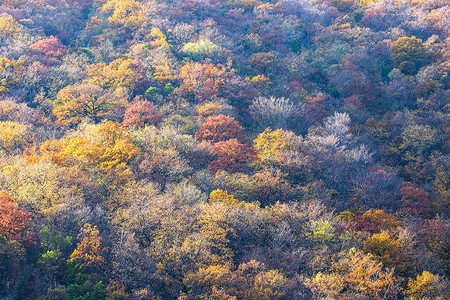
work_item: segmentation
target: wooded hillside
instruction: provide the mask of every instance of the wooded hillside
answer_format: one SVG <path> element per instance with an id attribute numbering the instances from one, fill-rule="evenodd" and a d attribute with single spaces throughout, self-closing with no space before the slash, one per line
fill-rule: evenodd
<path id="1" fill-rule="evenodd" d="M 0 299 L 118 300 L 123 299 L 233 300 L 286 299 L 450 299 L 450 62 L 450 3 L 444 0 L 49 0 L 0 0 Z"/>

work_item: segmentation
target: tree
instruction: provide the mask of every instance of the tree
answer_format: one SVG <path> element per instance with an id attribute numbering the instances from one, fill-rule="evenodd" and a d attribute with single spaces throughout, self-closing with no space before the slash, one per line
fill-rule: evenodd
<path id="1" fill-rule="evenodd" d="M 154 107 L 153 103 L 146 101 L 135 101 L 125 112 L 123 123 L 124 126 L 137 126 L 142 127 L 146 125 L 157 125 L 162 120 L 162 116 L 160 112 Z"/>
<path id="2" fill-rule="evenodd" d="M 270 170 L 262 170 L 256 173 L 251 177 L 253 184 L 249 192 L 250 195 L 260 202 L 263 207 L 272 205 L 279 201 L 280 202 L 285 203 L 295 199 L 299 194 L 297 190 L 285 179 L 283 177 L 284 174 L 278 171 L 274 172 L 269 171 Z"/>
<path id="3" fill-rule="evenodd" d="M 189 274 L 182 280 L 189 289 L 188 294 L 188 299 L 196 299 L 200 298 L 213 299 L 222 299 L 233 300 L 237 299 L 254 300 L 285 299 L 292 296 L 289 292 L 289 280 L 285 277 L 283 273 L 277 270 L 268 270 L 264 263 L 255 260 L 251 260 L 240 264 L 237 269 L 233 270 L 229 264 L 221 265 L 215 265 L 205 268 L 201 268 L 195 273 Z"/>
<path id="4" fill-rule="evenodd" d="M 219 266 L 210 266 L 206 268 L 201 268 L 195 273 L 188 274 L 183 280 L 184 283 L 189 289 L 188 293 L 189 299 L 194 299 L 201 296 L 210 299 L 217 299 L 232 300 L 237 298 L 232 296 L 233 285 L 237 279 L 235 274 L 231 271 L 229 265 Z"/>
<path id="5" fill-rule="evenodd" d="M 239 203 L 239 200 L 235 199 L 233 195 L 230 195 L 226 192 L 228 191 L 223 191 L 219 189 L 212 191 L 209 198 L 209 202 L 213 203 L 214 202 L 222 202 L 228 205 L 236 204 Z"/>
<path id="6" fill-rule="evenodd" d="M 187 43 L 182 47 L 181 52 L 190 57 L 194 60 L 200 60 L 204 58 L 205 57 L 212 57 L 219 52 L 220 48 L 210 40 L 208 39 L 200 39 L 200 40 L 194 43 L 190 42 L 191 43 Z"/>
<path id="7" fill-rule="evenodd" d="M 113 14 L 108 18 L 108 22 L 118 27 L 123 26 L 131 29 L 135 29 L 140 27 L 144 21 L 146 12 L 146 7 L 137 1 L 131 0 L 109 0 L 105 1 L 97 1 L 104 3 L 102 7 L 99 8 L 100 12 Z"/>
<path id="8" fill-rule="evenodd" d="M 5 298 L 15 294 L 18 297 L 25 296 L 23 289 L 27 289 L 24 287 L 29 283 L 24 275 L 26 274 L 28 265 L 26 258 L 26 250 L 18 241 L 9 241 L 0 234 L 0 275 L 2 279 L 0 282 L 0 297 Z"/>
<path id="9" fill-rule="evenodd" d="M 67 3 L 73 7 L 79 10 L 84 10 L 88 8 L 93 5 L 94 0 L 67 0 L 66 4 Z"/>
<path id="10" fill-rule="evenodd" d="M 370 253 L 374 258 L 378 259 L 387 267 L 395 269 L 395 273 L 404 275 L 407 271 L 412 273 L 412 267 L 409 263 L 408 258 L 403 251 L 404 245 L 402 245 L 400 240 L 395 238 L 388 233 L 383 230 L 380 234 L 375 234 L 367 239 L 364 243 L 363 250 L 366 253 Z"/>
<path id="11" fill-rule="evenodd" d="M 382 96 L 382 92 L 381 88 L 371 82 L 365 83 L 358 79 L 359 80 L 354 80 L 349 84 L 345 85 L 342 90 L 343 96 L 349 98 L 353 96 L 357 96 L 361 101 L 365 108 L 371 112 L 380 114 L 380 113 L 384 112 L 385 106 Z"/>
<path id="12" fill-rule="evenodd" d="M 258 161 L 255 163 L 260 166 L 270 166 L 276 164 L 281 165 L 286 164 L 299 163 L 301 162 L 294 159 L 290 159 L 292 156 L 300 159 L 300 151 L 299 151 L 303 141 L 301 136 L 296 136 L 293 132 L 279 129 L 273 131 L 268 127 L 264 132 L 260 133 L 257 138 L 253 142 L 254 146 L 257 151 Z"/>
<path id="13" fill-rule="evenodd" d="M 11 241 L 15 240 L 26 245 L 31 245 L 35 243 L 34 233 L 31 229 L 30 224 L 32 220 L 32 214 L 25 211 L 16 204 L 11 198 L 7 196 L 2 196 L 0 193 L 0 235 L 5 237 Z"/>
<path id="14" fill-rule="evenodd" d="M 116 183 L 126 181 L 133 173 L 130 167 L 131 165 L 141 153 L 140 149 L 133 144 L 131 136 L 126 133 L 126 129 L 122 124 L 108 121 L 95 127 L 95 131 L 90 134 L 95 134 L 95 139 L 92 135 L 89 140 L 83 138 L 77 137 L 70 139 L 65 139 L 49 141 L 45 141 L 40 148 L 43 158 L 48 157 L 52 162 L 66 167 L 77 164 L 84 168 L 95 166 L 99 167 L 109 179 Z"/>
<path id="15" fill-rule="evenodd" d="M 450 88 L 450 60 L 448 60 L 442 63 L 437 66 L 437 71 L 435 75 L 436 79 L 438 79 L 443 85 L 446 89 Z"/>
<path id="16" fill-rule="evenodd" d="M 254 75 L 263 74 L 267 74 L 272 72 L 276 72 L 279 67 L 279 61 L 276 59 L 274 54 L 270 52 L 259 52 L 261 53 L 256 53 L 251 55 L 247 62 L 247 63 L 249 67 L 252 71 L 252 73 L 257 73 Z"/>
<path id="17" fill-rule="evenodd" d="M 321 246 L 325 245 L 329 243 L 335 239 L 335 230 L 331 223 L 328 221 L 324 220 L 321 220 L 317 221 L 312 221 L 309 227 L 309 231 L 306 234 L 307 239 L 312 241 L 315 245 Z"/>
<path id="18" fill-rule="evenodd" d="M 219 114 L 223 109 L 224 108 L 221 104 L 213 102 L 207 102 L 199 106 L 198 104 L 196 107 L 196 112 L 200 115 L 206 117 Z"/>
<path id="19" fill-rule="evenodd" d="M 354 2 L 350 0 L 331 0 L 330 3 L 330 4 L 334 6 L 339 10 L 347 13 L 352 10 L 351 9 L 351 8 L 354 4 Z"/>
<path id="20" fill-rule="evenodd" d="M 78 237 L 79 243 L 77 243 L 77 247 L 70 256 L 71 259 L 73 259 L 80 264 L 81 267 L 93 267 L 101 265 L 105 262 L 103 255 L 102 257 L 104 251 L 101 245 L 101 238 L 99 234 L 99 231 L 95 225 L 93 227 L 87 222 L 81 229 Z"/>
<path id="21" fill-rule="evenodd" d="M 222 202 L 215 202 L 213 203 L 203 203 L 199 205 L 200 211 L 193 216 L 195 230 L 186 230 L 188 226 L 192 226 L 186 215 L 177 215 L 179 225 L 174 224 L 170 221 L 166 224 L 173 227 L 173 229 L 166 228 L 169 232 L 178 227 L 176 230 L 181 232 L 172 237 L 182 238 L 182 240 L 176 241 L 167 241 L 169 248 L 163 251 L 171 251 L 166 254 L 167 260 L 173 260 L 165 264 L 169 266 L 172 264 L 179 270 L 173 270 L 172 272 L 183 278 L 185 274 L 193 272 L 201 267 L 205 267 L 213 265 L 231 263 L 234 253 L 230 242 L 235 234 L 234 229 L 229 225 L 228 214 L 230 206 Z"/>
<path id="22" fill-rule="evenodd" d="M 424 245 L 432 252 L 438 255 L 447 271 L 450 270 L 450 259 L 448 251 L 445 250 L 449 248 L 450 242 L 446 237 L 450 231 L 450 224 L 442 220 L 432 220 L 426 219 L 420 224 L 418 234 L 418 238 L 420 243 Z"/>
<path id="23" fill-rule="evenodd" d="M 229 172 L 242 172 L 246 171 L 248 164 L 252 162 L 256 159 L 256 150 L 252 147 L 246 144 L 242 144 L 236 138 L 225 141 L 221 141 L 213 144 L 210 151 L 211 155 L 216 156 L 215 160 L 209 163 L 209 167 L 216 171 L 221 170 L 225 170 Z"/>
<path id="24" fill-rule="evenodd" d="M 179 182 L 183 177 L 191 172 L 192 168 L 187 158 L 190 158 L 194 166 L 199 163 L 197 159 L 201 159 L 204 166 L 207 164 L 206 158 L 197 156 L 209 153 L 209 148 L 202 150 L 200 154 L 196 152 L 196 142 L 192 136 L 183 134 L 178 130 L 172 127 L 163 127 L 159 129 L 153 126 L 147 126 L 139 129 L 132 132 L 136 144 L 145 150 L 138 168 L 140 172 L 138 175 L 159 183 L 164 187 L 166 183 Z"/>
<path id="25" fill-rule="evenodd" d="M 14 8 L 18 8 L 24 5 L 29 1 L 27 0 L 3 0 L 5 1 L 1 3 L 7 6 L 7 7 Z"/>
<path id="26" fill-rule="evenodd" d="M 100 168 L 106 172 L 111 178 L 118 179 L 125 179 L 133 174 L 129 168 L 129 164 L 141 153 L 139 148 L 135 147 L 129 140 L 121 139 L 116 141 L 114 145 L 103 150 L 99 158 L 99 164 Z"/>
<path id="27" fill-rule="evenodd" d="M 401 205 L 400 212 L 409 214 L 416 217 L 420 217 L 427 218 L 431 217 L 431 202 L 429 198 L 429 194 L 416 186 L 412 183 L 408 182 L 403 182 L 400 191 L 402 197 L 400 201 Z"/>
<path id="28" fill-rule="evenodd" d="M 133 144 L 131 136 L 126 133 L 126 129 L 122 124 L 109 121 L 101 125 L 97 129 L 97 133 L 100 137 L 100 141 L 91 145 L 91 149 L 86 153 L 91 160 L 91 164 L 97 164 L 115 183 L 120 182 L 127 181 L 133 173 L 129 166 L 140 156 L 141 152 L 140 149 Z"/>
<path id="29" fill-rule="evenodd" d="M 448 289 L 448 284 L 444 281 L 438 276 L 431 273 L 427 271 L 423 271 L 422 274 L 418 275 L 415 279 L 411 278 L 409 279 L 405 293 L 407 296 L 406 300 L 432 299 L 439 300 L 449 299 L 447 298 L 450 297 Z"/>
<path id="30" fill-rule="evenodd" d="M 400 224 L 398 220 L 394 215 L 386 213 L 382 210 L 378 209 L 370 209 L 363 214 L 356 217 L 353 221 L 356 230 L 365 231 L 372 233 L 378 233 L 382 231 L 382 230 L 387 231 L 391 231 L 396 229 Z"/>
<path id="31" fill-rule="evenodd" d="M 268 98 L 264 97 L 258 97 L 253 100 L 249 108 L 251 115 L 254 119 L 262 128 L 271 127 L 272 129 L 276 129 L 286 127 L 292 123 L 293 119 L 298 113 L 298 109 L 292 104 L 290 100 L 283 97 L 279 98 L 272 97 Z"/>
<path id="32" fill-rule="evenodd" d="M 81 161 L 87 161 L 88 157 L 88 153 L 89 141 L 85 139 L 81 138 L 72 138 L 74 139 L 47 140 L 41 144 L 39 150 L 41 154 L 40 159 L 44 160 L 48 159 L 52 162 L 58 165 L 65 166 L 69 166 Z"/>
<path id="33" fill-rule="evenodd" d="M 400 190 L 401 182 L 400 178 L 393 173 L 392 171 L 384 169 L 379 166 L 375 166 L 370 168 L 369 172 L 362 177 L 358 179 L 359 183 L 356 183 L 354 187 L 356 190 L 358 197 L 359 205 L 362 205 L 366 209 L 375 208 L 379 209 L 384 208 L 391 209 L 395 209 L 398 202 L 398 198 Z"/>
<path id="34" fill-rule="evenodd" d="M 90 118 L 96 122 L 100 122 L 102 119 L 109 118 L 117 118 L 118 111 L 125 106 L 124 101 L 98 86 L 91 84 L 79 84 L 67 86 L 58 92 L 53 111 L 54 115 L 58 118 L 59 123 L 67 125 L 76 124 L 86 118 Z"/>
<path id="35" fill-rule="evenodd" d="M 105 294 L 105 290 L 102 281 L 96 282 L 95 279 L 88 278 L 80 282 L 73 283 L 66 286 L 62 285 L 54 289 L 49 289 L 46 294 L 42 299 L 44 300 L 57 299 L 68 299 L 91 300 L 101 300 L 108 299 Z M 76 274 L 81 276 L 81 273 Z M 116 299 L 115 297 L 110 299 Z M 117 299 L 122 299 L 121 297 Z"/>
<path id="36" fill-rule="evenodd" d="M 370 7 L 366 9 L 365 8 L 364 14 L 361 20 L 361 23 L 368 26 L 378 30 L 382 30 L 388 28 L 391 22 L 392 18 L 392 16 L 387 13 L 383 7 Z"/>
<path id="37" fill-rule="evenodd" d="M 148 151 L 150 152 L 143 155 L 143 159 L 139 165 L 139 171 L 141 172 L 141 176 L 149 179 L 160 184 L 163 188 L 168 183 L 181 180 L 183 176 L 189 173 L 192 169 L 189 165 L 187 160 L 182 157 L 175 149 L 164 149 L 158 148 Z"/>
<path id="38" fill-rule="evenodd" d="M 318 299 L 330 298 L 331 299 L 375 299 L 379 300 L 386 299 L 396 299 L 397 292 L 397 286 L 396 279 L 393 275 L 393 271 L 383 270 L 383 265 L 375 260 L 371 254 L 367 255 L 353 248 L 347 252 L 340 255 L 340 259 L 332 264 L 331 268 L 332 272 L 328 274 L 319 273 L 307 280 L 307 284 L 312 290 Z"/>
<path id="39" fill-rule="evenodd" d="M 250 176 L 246 174 L 242 173 L 229 173 L 223 170 L 215 173 L 213 178 L 211 174 L 204 172 L 201 176 L 205 176 L 209 177 L 209 180 L 205 178 L 205 180 L 197 179 L 202 181 L 198 182 L 199 186 L 208 191 L 218 188 L 219 189 L 227 192 L 233 195 L 238 199 L 242 201 L 251 202 L 252 197 L 249 193 L 250 189 L 252 188 L 254 183 Z M 208 181 L 211 180 L 211 182 Z"/>
<path id="40" fill-rule="evenodd" d="M 301 113 L 303 118 L 302 122 L 304 123 L 303 127 L 308 129 L 311 124 L 318 123 L 322 122 L 323 118 L 327 116 L 328 114 L 326 102 L 327 102 L 327 97 L 323 94 L 312 95 L 308 96 L 305 98 L 306 103 L 302 107 Z"/>
<path id="41" fill-rule="evenodd" d="M 414 159 L 419 156 L 425 154 L 433 145 L 437 143 L 437 134 L 436 130 L 427 125 L 411 124 L 404 128 L 402 135 L 402 143 L 399 148 L 407 153 L 406 158 L 409 159 Z"/>
<path id="42" fill-rule="evenodd" d="M 264 272 L 262 272 L 255 276 L 254 281 L 253 287 L 254 293 L 254 299 L 262 299 L 266 300 L 277 299 L 283 299 L 287 293 L 288 281 L 284 275 L 280 271 L 276 270 L 271 270 Z"/>
<path id="43" fill-rule="evenodd" d="M 12 152 L 24 142 L 24 139 L 28 130 L 28 126 L 16 122 L 10 121 L 0 122 L 0 148 L 9 152 Z"/>
<path id="44" fill-rule="evenodd" d="M 226 141 L 232 139 L 237 139 L 240 143 L 244 144 L 248 141 L 243 128 L 232 116 L 227 116 L 220 114 L 222 115 L 208 117 L 203 124 L 200 129 L 196 132 L 195 137 L 198 141 L 206 141 L 213 144 L 222 141 Z"/>
<path id="45" fill-rule="evenodd" d="M 0 95 L 6 94 L 10 89 L 10 88 L 15 86 L 21 82 L 21 77 L 24 72 L 24 61 L 22 57 L 17 60 L 11 60 L 7 58 L 0 58 Z"/>
<path id="46" fill-rule="evenodd" d="M 263 75 L 258 75 L 251 78 L 251 79 L 248 77 L 245 79 L 247 82 L 252 84 L 262 95 L 266 95 L 270 93 L 272 87 L 272 83 L 269 78 Z"/>
<path id="47" fill-rule="evenodd" d="M 138 88 L 140 88 L 146 78 L 145 69 L 140 61 L 130 58 L 126 59 L 122 58 L 118 58 L 107 65 L 104 63 L 99 63 L 91 65 L 87 68 L 87 73 L 89 77 L 89 83 L 94 84 L 106 89 L 119 92 L 121 87 L 133 91 Z"/>
<path id="48" fill-rule="evenodd" d="M 36 116 L 36 111 L 28 106 L 24 103 L 18 103 L 12 99 L 7 99 L 0 102 L 0 121 L 13 121 L 18 122 L 24 125 L 27 124 L 34 124 L 39 121 L 39 117 Z"/>
<path id="49" fill-rule="evenodd" d="M 49 229 L 45 228 L 39 231 L 40 247 L 43 253 L 38 260 L 39 266 L 51 274 L 56 273 L 58 268 L 65 264 L 65 260 L 66 254 L 71 253 L 72 247 L 71 236 L 61 237 L 53 234 Z"/>
<path id="50" fill-rule="evenodd" d="M 168 79 L 176 79 L 180 81 L 180 86 L 174 90 L 174 93 L 178 95 L 197 102 L 202 102 L 215 100 L 217 98 L 227 89 L 227 84 L 231 79 L 235 79 L 234 68 L 233 70 L 229 64 L 225 66 L 221 64 L 216 65 L 212 64 L 203 64 L 194 62 L 192 63 L 187 63 L 180 68 L 180 73 L 173 77 L 168 77 Z"/>
<path id="51" fill-rule="evenodd" d="M 2 14 L 0 17 L 0 41 L 5 42 L 9 39 L 17 39 L 23 32 L 23 26 L 16 21 L 14 17 L 8 14 Z M 8 4 L 3 2 L 2 2 L 2 4 Z M 22 0 L 17 0 L 20 1 Z"/>
<path id="52" fill-rule="evenodd" d="M 57 64 L 61 62 L 63 56 L 66 54 L 67 50 L 65 46 L 61 42 L 59 39 L 53 36 L 47 38 L 39 41 L 30 46 L 28 50 L 29 55 L 47 65 L 53 65 Z"/>
<path id="53" fill-rule="evenodd" d="M 393 43 L 391 47 L 392 57 L 395 63 L 395 66 L 399 68 L 405 75 L 413 75 L 417 74 L 418 70 L 424 65 L 428 62 L 428 55 L 425 47 L 423 44 L 421 39 L 418 39 L 414 36 L 410 37 L 402 37 Z"/>

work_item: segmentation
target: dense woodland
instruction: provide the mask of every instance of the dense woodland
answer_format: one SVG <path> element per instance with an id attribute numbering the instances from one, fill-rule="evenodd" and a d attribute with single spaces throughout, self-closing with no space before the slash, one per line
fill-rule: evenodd
<path id="1" fill-rule="evenodd" d="M 450 251 L 450 3 L 446 0 L 49 0 L 0 0 L 0 299 L 75 299 L 79 300 L 122 299 L 177 299 L 181 300 L 296 299 L 449 299 Z"/>

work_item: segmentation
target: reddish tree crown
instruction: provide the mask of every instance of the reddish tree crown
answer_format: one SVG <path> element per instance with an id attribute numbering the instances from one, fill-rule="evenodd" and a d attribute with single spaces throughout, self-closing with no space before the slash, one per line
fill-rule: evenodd
<path id="1" fill-rule="evenodd" d="M 226 141 L 232 139 L 237 139 L 239 142 L 244 144 L 247 143 L 247 138 L 244 132 L 243 127 L 232 117 L 223 115 L 214 116 L 208 117 L 196 134 L 195 137 L 198 141 L 206 141 L 212 143 L 216 143 L 222 141 Z"/>
<path id="2" fill-rule="evenodd" d="M 236 139 L 229 139 L 231 140 L 216 142 L 211 148 L 210 154 L 217 157 L 214 161 L 210 162 L 209 167 L 216 171 L 221 170 L 225 170 L 229 172 L 244 172 L 246 169 L 248 163 L 253 162 L 256 158 L 256 150 L 252 147 L 246 144 L 242 144 Z"/>
<path id="3" fill-rule="evenodd" d="M 162 116 L 160 112 L 154 107 L 153 103 L 143 100 L 145 101 L 137 101 L 127 109 L 124 116 L 123 125 L 128 126 L 139 126 L 141 127 L 147 124 L 157 124 L 162 121 Z"/>
<path id="4" fill-rule="evenodd" d="M 30 46 L 28 50 L 29 55 L 35 57 L 42 62 L 50 65 L 59 62 L 62 57 L 66 54 L 67 50 L 65 46 L 61 43 L 59 39 L 53 36 L 47 38 L 39 41 Z"/>
<path id="5" fill-rule="evenodd" d="M 400 211 L 417 217 L 431 217 L 431 202 L 429 198 L 428 199 L 429 194 L 416 186 L 415 184 L 408 182 L 403 182 L 400 190 L 402 197 L 401 202 L 401 206 Z"/>
<path id="6" fill-rule="evenodd" d="M 34 234 L 30 229 L 29 224 L 32 218 L 32 214 L 25 211 L 21 208 L 17 206 L 15 202 L 9 197 L 4 197 L 0 196 L 0 234 L 7 238 L 9 240 L 16 240 L 22 243 L 31 245 L 35 243 L 34 238 Z"/>

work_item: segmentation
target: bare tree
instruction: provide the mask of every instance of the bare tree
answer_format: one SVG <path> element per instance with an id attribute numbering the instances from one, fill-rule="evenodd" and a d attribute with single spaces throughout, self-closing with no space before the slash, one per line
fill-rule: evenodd
<path id="1" fill-rule="evenodd" d="M 250 106 L 250 113 L 254 120 L 263 128 L 270 127 L 273 129 L 284 128 L 288 127 L 289 121 L 292 121 L 299 111 L 295 105 L 288 99 L 283 97 L 279 98 L 273 97 L 268 98 L 266 97 L 258 97 L 253 100 Z"/>

